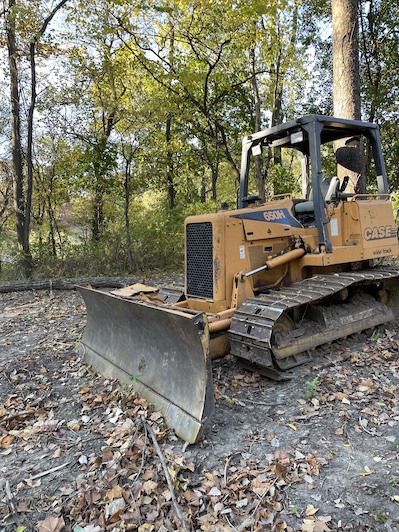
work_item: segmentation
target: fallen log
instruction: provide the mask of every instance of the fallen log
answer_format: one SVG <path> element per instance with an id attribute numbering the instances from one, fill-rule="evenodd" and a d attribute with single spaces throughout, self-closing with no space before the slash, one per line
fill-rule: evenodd
<path id="1" fill-rule="evenodd" d="M 138 279 L 129 277 L 90 277 L 86 278 L 76 278 L 50 279 L 18 281 L 4 281 L 0 282 L 0 293 L 5 293 L 17 291 L 40 290 L 73 290 L 76 285 L 89 285 L 95 288 L 120 288 L 138 282 Z"/>

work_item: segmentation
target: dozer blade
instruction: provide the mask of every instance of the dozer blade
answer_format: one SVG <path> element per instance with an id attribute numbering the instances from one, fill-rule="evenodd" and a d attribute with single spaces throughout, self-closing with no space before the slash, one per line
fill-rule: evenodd
<path id="1" fill-rule="evenodd" d="M 173 428 L 178 436 L 190 443 L 195 443 L 201 435 L 206 423 L 212 414 L 214 405 L 208 326 L 206 316 L 201 314 L 194 316 L 178 310 L 165 309 L 145 301 L 133 299 L 124 299 L 108 293 L 88 288 L 78 287 L 87 307 L 87 324 L 78 351 L 83 357 L 84 361 L 106 377 L 116 378 L 123 383 L 129 383 L 147 400 L 163 413 L 167 425 Z"/>

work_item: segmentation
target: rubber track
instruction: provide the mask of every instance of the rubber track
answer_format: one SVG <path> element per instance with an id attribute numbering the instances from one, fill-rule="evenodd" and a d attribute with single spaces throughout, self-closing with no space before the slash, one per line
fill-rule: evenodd
<path id="1" fill-rule="evenodd" d="M 267 294 L 262 294 L 255 298 L 250 298 L 243 304 L 239 308 L 232 318 L 232 322 L 229 332 L 229 336 L 233 353 L 241 357 L 246 347 L 250 352 L 254 347 L 272 350 L 271 340 L 274 326 L 276 322 L 285 311 L 301 306 L 319 303 L 324 299 L 328 298 L 346 288 L 357 285 L 372 284 L 399 277 L 399 266 L 393 266 L 355 272 L 348 272 L 318 275 L 293 284 L 290 286 L 272 290 Z M 261 358 L 256 362 L 261 364 Z"/>

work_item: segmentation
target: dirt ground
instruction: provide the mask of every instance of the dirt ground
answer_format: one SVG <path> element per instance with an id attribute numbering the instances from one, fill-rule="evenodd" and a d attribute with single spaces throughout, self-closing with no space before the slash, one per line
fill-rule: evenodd
<path id="1" fill-rule="evenodd" d="M 313 363 L 298 368 L 292 380 L 276 383 L 241 369 L 232 355 L 213 362 L 216 411 L 199 445 L 187 446 L 163 425 L 163 418 L 134 393 L 133 388 L 106 380 L 81 362 L 75 350 L 85 325 L 85 307 L 76 291 L 42 291 L 0 293 L 0 531 L 61 531 L 88 532 L 136 530 L 142 532 L 178 530 L 205 531 L 285 530 L 319 532 L 332 530 L 399 531 L 399 327 L 390 324 L 369 336 L 361 335 L 315 350 Z"/>

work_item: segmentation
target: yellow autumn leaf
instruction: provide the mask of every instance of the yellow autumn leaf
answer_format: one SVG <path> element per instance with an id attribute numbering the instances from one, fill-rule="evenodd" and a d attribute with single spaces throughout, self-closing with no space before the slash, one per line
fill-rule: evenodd
<path id="1" fill-rule="evenodd" d="M 8 434 L 6 434 L 0 438 L 0 448 L 7 448 L 13 443 L 14 439 L 14 437 Z"/>
<path id="2" fill-rule="evenodd" d="M 317 513 L 319 509 L 316 508 L 311 504 L 307 506 L 306 512 L 306 516 L 312 516 L 316 514 Z"/>
<path id="3" fill-rule="evenodd" d="M 399 495 L 394 495 L 392 498 L 393 501 L 398 502 L 399 502 Z"/>
<path id="4" fill-rule="evenodd" d="M 68 422 L 67 423 L 68 428 L 73 431 L 78 431 L 80 430 L 80 426 L 79 422 L 75 419 L 72 420 Z"/>
<path id="5" fill-rule="evenodd" d="M 155 528 L 153 524 L 150 524 L 147 523 L 140 525 L 138 529 L 138 532 L 152 532 Z"/>
<path id="6" fill-rule="evenodd" d="M 297 430 L 295 425 L 290 423 L 288 425 L 291 429 L 295 431 Z"/>

